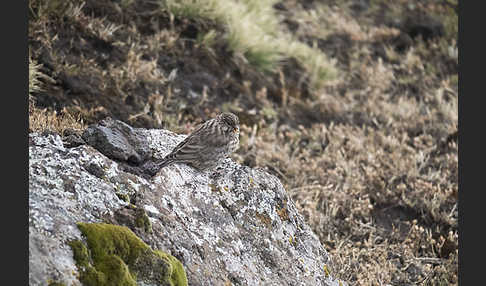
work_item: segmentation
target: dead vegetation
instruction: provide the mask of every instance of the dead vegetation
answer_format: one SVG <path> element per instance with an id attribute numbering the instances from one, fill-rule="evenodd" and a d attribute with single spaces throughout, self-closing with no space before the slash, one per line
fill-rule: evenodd
<path id="1" fill-rule="evenodd" d="M 42 86 L 44 81 L 52 83 L 54 80 L 40 71 L 42 65 L 37 63 L 29 56 L 29 92 L 28 96 L 29 112 L 29 132 L 40 131 L 53 131 L 63 135 L 65 130 L 69 129 L 81 131 L 86 127 L 83 123 L 83 119 L 79 117 L 77 118 L 64 109 L 60 112 L 53 110 L 43 109 L 36 106 L 35 98 L 33 94 L 41 92 L 44 90 Z"/>
<path id="2" fill-rule="evenodd" d="M 82 130 L 87 125 L 108 116 L 123 120 L 136 127 L 163 128 L 186 133 L 197 123 L 221 111 L 232 111 L 238 114 L 242 123 L 241 146 L 233 158 L 246 166 L 266 168 L 280 178 L 302 213 L 334 260 L 329 269 L 332 275 L 356 285 L 457 285 L 458 235 L 458 154 L 457 135 L 458 125 L 457 15 L 454 1 L 324 1 L 218 1 L 214 0 L 196 1 L 57 1 L 31 0 L 29 4 L 29 115 L 30 131 L 52 130 L 61 133 L 69 129 Z"/>

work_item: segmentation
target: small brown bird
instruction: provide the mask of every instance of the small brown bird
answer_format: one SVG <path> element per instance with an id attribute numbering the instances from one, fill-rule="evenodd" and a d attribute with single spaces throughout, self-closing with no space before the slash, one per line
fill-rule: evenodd
<path id="1" fill-rule="evenodd" d="M 220 114 L 215 118 L 209 120 L 200 125 L 197 129 L 190 134 L 180 143 L 158 164 L 159 168 L 165 167 L 175 163 L 185 163 L 201 171 L 212 169 L 218 165 L 229 155 L 238 149 L 239 145 L 239 119 L 235 114 L 226 112 Z"/>

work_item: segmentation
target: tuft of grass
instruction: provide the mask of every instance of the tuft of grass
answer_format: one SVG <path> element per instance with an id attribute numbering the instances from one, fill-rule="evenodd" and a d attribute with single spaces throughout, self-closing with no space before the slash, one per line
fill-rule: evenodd
<path id="1" fill-rule="evenodd" d="M 53 82 L 53 79 L 47 75 L 40 71 L 42 64 L 40 64 L 29 55 L 29 99 L 30 99 L 33 93 L 42 91 L 43 90 L 42 83 L 41 79 Z"/>
<path id="2" fill-rule="evenodd" d="M 196 40 L 199 45 L 209 47 L 213 46 L 216 42 L 216 40 L 217 34 L 215 30 L 211 30 L 206 33 L 202 34 L 198 34 L 197 39 L 198 40 Z"/>
<path id="3" fill-rule="evenodd" d="M 223 39 L 227 41 L 229 49 L 234 52 L 235 56 L 264 72 L 275 73 L 285 59 L 296 58 L 310 74 L 311 85 L 319 88 L 325 81 L 335 78 L 337 73 L 334 63 L 327 58 L 325 54 L 316 48 L 312 48 L 287 35 L 282 31 L 280 21 L 276 16 L 273 7 L 277 0 L 247 0 L 243 1 L 209 0 L 198 1 L 188 0 L 177 1 L 173 0 L 166 0 L 163 5 L 166 9 L 177 17 L 193 19 L 206 19 L 213 20 L 223 26 L 225 32 Z"/>
<path id="4" fill-rule="evenodd" d="M 43 78 L 45 79 L 49 77 L 40 71 L 40 69 L 42 65 L 37 63 L 36 61 L 29 56 L 29 89 L 28 91 L 29 99 L 33 93 L 38 92 L 42 90 L 42 83 L 40 79 Z"/>

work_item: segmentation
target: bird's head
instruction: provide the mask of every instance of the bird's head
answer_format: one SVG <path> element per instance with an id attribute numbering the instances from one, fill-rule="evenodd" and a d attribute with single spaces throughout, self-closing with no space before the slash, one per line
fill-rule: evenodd
<path id="1" fill-rule="evenodd" d="M 229 112 L 225 112 L 218 115 L 218 119 L 226 125 L 228 126 L 230 131 L 237 132 L 239 131 L 239 121 L 238 117 L 234 114 Z"/>

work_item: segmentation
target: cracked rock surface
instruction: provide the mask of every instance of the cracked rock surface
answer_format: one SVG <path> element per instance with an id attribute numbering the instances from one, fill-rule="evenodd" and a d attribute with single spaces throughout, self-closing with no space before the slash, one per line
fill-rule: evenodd
<path id="1" fill-rule="evenodd" d="M 176 164 L 160 170 L 149 170 L 150 162 L 161 158 L 186 137 L 164 130 L 150 130 L 133 128 L 119 121 L 108 119 L 87 129 L 81 138 L 88 144 L 72 145 L 64 143 L 58 134 L 29 133 L 29 285 L 46 285 L 50 280 L 72 285 L 81 285 L 72 252 L 67 242 L 74 239 L 83 239 L 76 222 L 105 222 L 129 227 L 134 233 L 153 249 L 162 250 L 176 257 L 184 265 L 189 285 L 339 285 L 340 281 L 325 273 L 324 267 L 332 262 L 316 236 L 298 213 L 294 203 L 283 188 L 278 178 L 264 171 L 240 165 L 228 158 L 215 170 L 203 173 L 183 164 Z"/>

